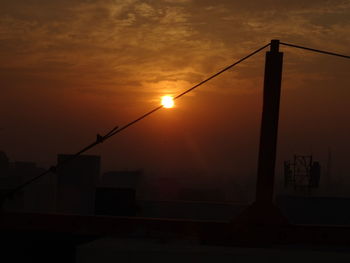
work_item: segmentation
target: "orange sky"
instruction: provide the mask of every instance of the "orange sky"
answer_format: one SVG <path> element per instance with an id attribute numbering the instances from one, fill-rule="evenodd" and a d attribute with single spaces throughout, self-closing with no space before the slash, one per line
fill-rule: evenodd
<path id="1" fill-rule="evenodd" d="M 160 96 L 167 94 L 177 94 L 273 39 L 346 54 L 350 54 L 350 1 L 297 0 L 293 1 L 169 0 L 158 1 L 118 0 L 69 0 L 14 0 L 0 2 L 0 67 L 1 105 L 0 148 L 8 154 L 11 160 L 31 160 L 45 166 L 55 163 L 56 153 L 72 153 L 93 140 L 96 133 L 104 133 L 116 125 L 123 125 L 159 104 Z M 256 172 L 264 56 L 263 52 L 176 102 L 176 108 L 159 112 L 110 140 L 89 153 L 101 154 L 104 170 L 142 168 L 150 173 L 162 176 L 175 176 L 192 174 L 213 180 L 223 174 L 253 180 Z M 334 171 L 340 181 L 346 177 L 350 143 L 348 136 L 350 132 L 348 102 L 350 98 L 349 60 L 310 53 L 283 47 L 285 53 L 280 127 L 278 168 L 295 153 L 313 154 L 325 166 L 327 159 L 327 148 L 331 147 L 334 157 Z"/>

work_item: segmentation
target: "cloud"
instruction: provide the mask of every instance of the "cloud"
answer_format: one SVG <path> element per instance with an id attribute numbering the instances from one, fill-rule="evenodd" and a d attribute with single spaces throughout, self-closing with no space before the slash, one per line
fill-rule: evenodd
<path id="1" fill-rule="evenodd" d="M 301 0 L 234 1 L 230 0 L 157 0 L 151 1 L 129 0 L 13 0 L 0 2 L 0 85 L 2 89 L 2 106 L 1 117 L 5 126 L 18 127 L 18 136 L 8 132 L 8 137 L 4 136 L 3 142 L 9 149 L 14 146 L 23 151 L 23 143 L 19 144 L 23 131 L 31 128 L 31 136 L 26 137 L 28 150 L 35 159 L 38 144 L 50 147 L 51 156 L 62 150 L 74 150 L 93 137 L 86 137 L 101 127 L 112 127 L 116 122 L 121 125 L 142 114 L 144 110 L 159 104 L 156 99 L 165 93 L 178 94 L 275 38 L 288 42 L 350 54 L 350 12 L 349 1 Z M 184 129 L 184 135 L 190 131 L 202 141 L 198 145 L 207 152 L 205 158 L 214 170 L 223 165 L 233 168 L 229 174 L 238 174 L 243 163 L 242 159 L 251 160 L 256 148 L 260 111 L 262 81 L 264 66 L 264 51 L 190 94 L 189 103 L 168 115 L 156 115 L 157 121 L 143 124 L 144 131 L 127 134 L 116 144 L 110 144 L 108 159 L 114 168 L 116 158 L 122 166 L 124 160 L 132 166 L 135 162 L 132 149 L 146 167 L 159 158 L 144 158 L 149 155 L 139 149 L 153 149 L 156 157 L 160 137 L 168 138 L 170 143 L 159 156 L 160 160 L 173 145 L 180 146 L 183 142 L 178 136 L 178 130 Z M 286 141 L 292 144 L 296 127 L 300 127 L 299 118 L 310 125 L 315 123 L 309 109 L 320 108 L 324 101 L 337 104 L 335 120 L 339 123 L 346 123 L 339 118 L 347 113 L 339 105 L 348 105 L 348 62 L 284 47 L 285 55 L 281 114 L 291 114 L 285 118 Z M 319 134 L 319 125 L 329 126 L 323 116 L 312 132 Z M 194 159 L 183 160 L 184 154 L 180 151 L 177 157 L 180 162 L 192 163 Z M 143 148 L 137 143 L 142 140 L 146 142 Z M 309 113 L 309 120 L 304 117 L 304 112 Z M 158 134 L 152 135 L 152 131 L 163 131 Z M 254 169 L 254 164 L 244 166 Z M 174 155 L 168 155 L 169 159 L 174 160 Z M 334 133 L 329 138 L 338 138 Z M 306 145 L 310 140 L 301 141 Z M 116 154 L 116 148 L 121 154 Z"/>
<path id="2" fill-rule="evenodd" d="M 174 86 L 181 79 L 182 83 L 192 84 L 204 78 L 216 70 L 274 38 L 279 38 L 285 41 L 348 52 L 350 44 L 349 34 L 350 24 L 347 19 L 350 12 L 349 1 L 265 1 L 232 1 L 224 0 L 216 1 L 214 6 L 212 1 L 140 1 L 136 0 L 62 1 L 22 1 L 18 0 L 1 4 L 0 27 L 1 55 L 4 59 L 3 69 L 25 74 L 41 75 L 54 79 L 65 78 L 66 82 L 79 83 L 87 88 L 99 85 L 101 93 L 113 89 L 119 92 L 142 91 L 148 93 L 159 89 L 158 83 L 174 81 Z"/>

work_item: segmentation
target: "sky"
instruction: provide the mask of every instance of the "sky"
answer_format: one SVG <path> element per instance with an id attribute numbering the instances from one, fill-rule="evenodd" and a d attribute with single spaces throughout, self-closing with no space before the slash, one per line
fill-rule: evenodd
<path id="1" fill-rule="evenodd" d="M 350 0 L 268 0 L 264 1 L 252 0 L 241 1 L 221 0 L 158 0 L 150 1 L 128 0 L 14 0 L 10 1 L 0 0 L 0 104 L 0 150 L 5 151 L 12 161 L 19 160 L 35 161 L 41 166 L 47 167 L 55 163 L 57 153 L 73 153 L 94 140 L 97 133 L 104 134 L 117 125 L 121 126 L 159 105 L 161 96 L 178 94 L 244 56 L 274 39 L 289 43 L 350 55 Z M 142 169 L 157 182 L 164 180 L 173 185 L 191 185 L 196 184 L 233 186 L 234 183 L 247 184 L 255 181 L 261 115 L 264 62 L 264 51 L 176 101 L 175 108 L 162 110 L 116 136 L 88 153 L 102 156 L 102 170 Z M 348 102 L 350 97 L 349 60 L 307 52 L 281 46 L 284 57 L 277 167 L 277 177 L 281 178 L 283 160 L 293 159 L 293 154 L 312 154 L 320 163 L 325 172 L 331 151 L 331 179 L 339 185 L 348 187 L 348 160 L 350 145 L 350 116 Z"/>

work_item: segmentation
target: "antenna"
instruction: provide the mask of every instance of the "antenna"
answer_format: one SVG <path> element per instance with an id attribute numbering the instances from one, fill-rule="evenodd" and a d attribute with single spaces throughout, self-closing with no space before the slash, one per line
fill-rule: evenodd
<path id="1" fill-rule="evenodd" d="M 326 188 L 328 191 L 331 187 L 331 174 L 332 162 L 332 158 L 331 147 L 328 147 L 328 152 L 327 163 L 326 180 Z"/>

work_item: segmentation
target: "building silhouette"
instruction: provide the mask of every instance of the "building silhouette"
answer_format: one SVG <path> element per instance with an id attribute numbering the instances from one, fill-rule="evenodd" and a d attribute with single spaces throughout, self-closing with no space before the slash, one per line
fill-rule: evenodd
<path id="1" fill-rule="evenodd" d="M 70 161 L 66 161 L 72 157 L 72 155 L 63 154 L 59 154 L 57 160 L 58 160 L 57 179 L 57 191 L 56 212 L 65 213 L 86 215 L 90 215 L 94 214 L 95 190 L 100 172 L 100 156 L 88 155 L 81 155 Z"/>
<path id="2" fill-rule="evenodd" d="M 143 172 L 140 170 L 134 170 L 130 171 L 126 170 L 120 171 L 112 171 L 104 173 L 101 177 L 99 183 L 99 187 L 96 188 L 95 209 L 95 214 L 100 215 L 127 216 L 135 216 L 137 212 L 136 198 L 136 194 L 139 184 L 139 182 Z"/>
<path id="3" fill-rule="evenodd" d="M 55 207 L 54 203 L 55 197 L 55 174 L 49 174 L 49 175 L 34 182 L 18 192 L 11 198 L 8 198 L 4 204 L 5 208 L 10 211 L 44 212 L 53 212 Z M 44 171 L 44 169 L 37 166 L 35 162 L 19 161 L 11 162 L 4 152 L 0 152 L 0 192 L 5 194 L 9 192 L 25 182 L 35 177 Z"/>

